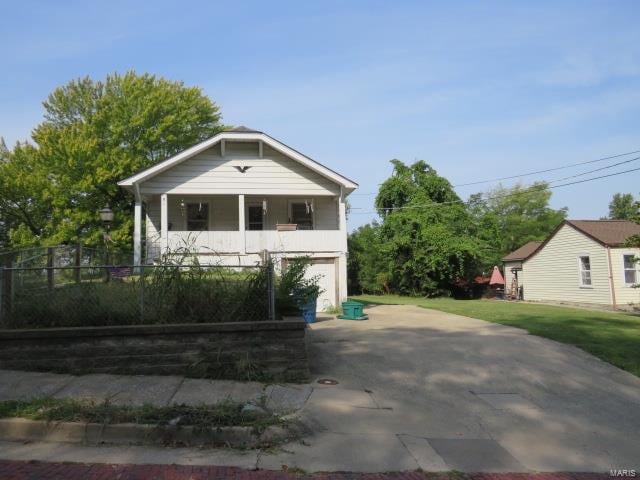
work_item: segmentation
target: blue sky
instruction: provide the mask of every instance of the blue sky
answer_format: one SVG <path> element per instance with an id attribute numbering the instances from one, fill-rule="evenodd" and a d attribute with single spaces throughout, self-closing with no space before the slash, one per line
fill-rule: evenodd
<path id="1" fill-rule="evenodd" d="M 221 107 L 225 123 L 246 125 L 266 132 L 360 183 L 360 190 L 352 198 L 351 228 L 368 221 L 376 186 L 391 173 L 389 159 L 398 158 L 408 162 L 423 158 L 455 184 L 547 168 L 640 149 L 640 1 L 515 2 L 339 1 L 325 0 L 316 2 L 162 2 L 2 2 L 3 26 L 0 30 L 0 134 L 9 144 L 29 138 L 30 129 L 42 119 L 41 103 L 53 88 L 79 76 L 104 77 L 107 73 L 134 69 L 200 86 Z M 617 191 L 640 193 L 640 171 L 612 178 L 554 190 L 553 207 L 569 206 L 570 218 L 598 218 L 606 214 L 610 197 Z M 555 179 L 582 171 L 575 168 L 524 179 Z M 463 198 L 492 184 L 457 188 Z M 617 169 L 640 167 L 640 160 Z"/>

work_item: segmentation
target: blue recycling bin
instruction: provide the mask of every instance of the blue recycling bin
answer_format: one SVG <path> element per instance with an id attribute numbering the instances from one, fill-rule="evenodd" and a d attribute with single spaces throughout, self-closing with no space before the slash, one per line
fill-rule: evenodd
<path id="1" fill-rule="evenodd" d="M 308 303 L 302 306 L 301 311 L 302 309 L 302 314 L 303 318 L 306 323 L 316 323 L 316 316 L 317 300 Z"/>

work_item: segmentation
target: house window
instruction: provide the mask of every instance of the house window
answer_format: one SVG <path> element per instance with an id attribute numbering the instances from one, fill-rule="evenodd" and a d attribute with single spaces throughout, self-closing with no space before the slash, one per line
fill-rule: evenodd
<path id="1" fill-rule="evenodd" d="M 625 285 L 633 285 L 637 283 L 637 278 L 638 276 L 636 264 L 636 258 L 632 253 L 627 255 L 623 255 L 623 264 Z"/>
<path id="2" fill-rule="evenodd" d="M 313 230 L 313 211 L 312 202 L 308 201 L 297 201 L 295 202 L 291 202 L 290 207 L 291 219 L 291 223 L 297 224 L 297 230 Z"/>
<path id="3" fill-rule="evenodd" d="M 580 285 L 588 287 L 592 285 L 591 273 L 590 256 L 579 256 L 580 280 Z"/>
<path id="4" fill-rule="evenodd" d="M 263 230 L 263 209 L 262 205 L 248 205 L 248 230 Z"/>
<path id="5" fill-rule="evenodd" d="M 209 220 L 209 207 L 208 203 L 187 203 L 186 207 L 187 219 L 186 225 L 187 227 L 187 231 L 204 231 L 208 230 Z"/>

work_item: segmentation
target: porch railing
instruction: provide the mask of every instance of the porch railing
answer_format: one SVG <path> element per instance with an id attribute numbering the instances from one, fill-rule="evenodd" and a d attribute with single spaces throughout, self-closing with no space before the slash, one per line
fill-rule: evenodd
<path id="1" fill-rule="evenodd" d="M 343 233 L 338 230 L 309 230 L 287 231 L 266 230 L 256 231 L 248 230 L 244 232 L 245 238 L 245 253 L 258 253 L 265 250 L 275 252 L 314 252 L 343 251 L 346 247 Z M 183 246 L 188 243 L 190 247 L 202 252 L 231 253 L 238 253 L 241 240 L 242 233 L 238 231 L 207 231 L 199 232 L 177 231 L 169 231 L 169 247 L 173 249 Z M 159 238 L 154 246 L 160 247 Z"/>

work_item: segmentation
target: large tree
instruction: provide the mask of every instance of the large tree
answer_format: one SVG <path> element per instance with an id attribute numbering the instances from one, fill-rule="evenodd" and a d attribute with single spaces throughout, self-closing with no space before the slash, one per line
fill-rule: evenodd
<path id="1" fill-rule="evenodd" d="M 484 265 L 485 269 L 495 264 L 500 264 L 503 256 L 532 240 L 544 240 L 566 217 L 568 208 L 553 209 L 548 205 L 552 194 L 546 182 L 536 182 L 530 185 L 524 185 L 517 184 L 510 188 L 499 186 L 486 192 L 472 195 L 468 203 L 470 212 L 475 222 L 478 236 L 485 246 L 484 255 Z"/>
<path id="2" fill-rule="evenodd" d="M 609 205 L 609 218 L 619 220 L 630 220 L 640 222 L 640 200 L 635 200 L 631 193 L 615 193 Z"/>
<path id="3" fill-rule="evenodd" d="M 196 87 L 187 87 L 181 82 L 171 81 L 151 75 L 129 73 L 108 75 L 104 81 L 95 81 L 87 77 L 73 81 L 53 91 L 44 103 L 44 121 L 33 130 L 33 145 L 21 144 L 8 153 L 1 167 L 0 212 L 3 218 L 11 219 L 9 231 L 10 243 L 15 246 L 31 243 L 54 243 L 72 241 L 99 242 L 102 228 L 95 212 L 108 203 L 116 215 L 111 235 L 118 246 L 130 247 L 132 229 L 131 198 L 117 186 L 117 182 L 215 134 L 222 129 L 218 107 Z M 16 180 L 7 178 L 17 172 Z"/>
<path id="4" fill-rule="evenodd" d="M 366 292 L 371 293 L 388 293 L 388 280 L 386 274 L 385 263 L 381 251 L 380 225 L 375 222 L 361 226 L 348 236 L 348 289 L 351 294 Z"/>
<path id="5" fill-rule="evenodd" d="M 424 161 L 418 161 L 409 167 L 398 160 L 393 160 L 393 175 L 381 185 L 375 204 L 382 218 L 380 229 L 380 254 L 382 258 L 378 276 L 383 278 L 390 289 L 405 294 L 436 295 L 449 292 L 457 278 L 471 276 L 476 270 L 481 254 L 481 244 L 474 235 L 474 227 L 465 205 L 457 195 L 449 182 Z"/>

